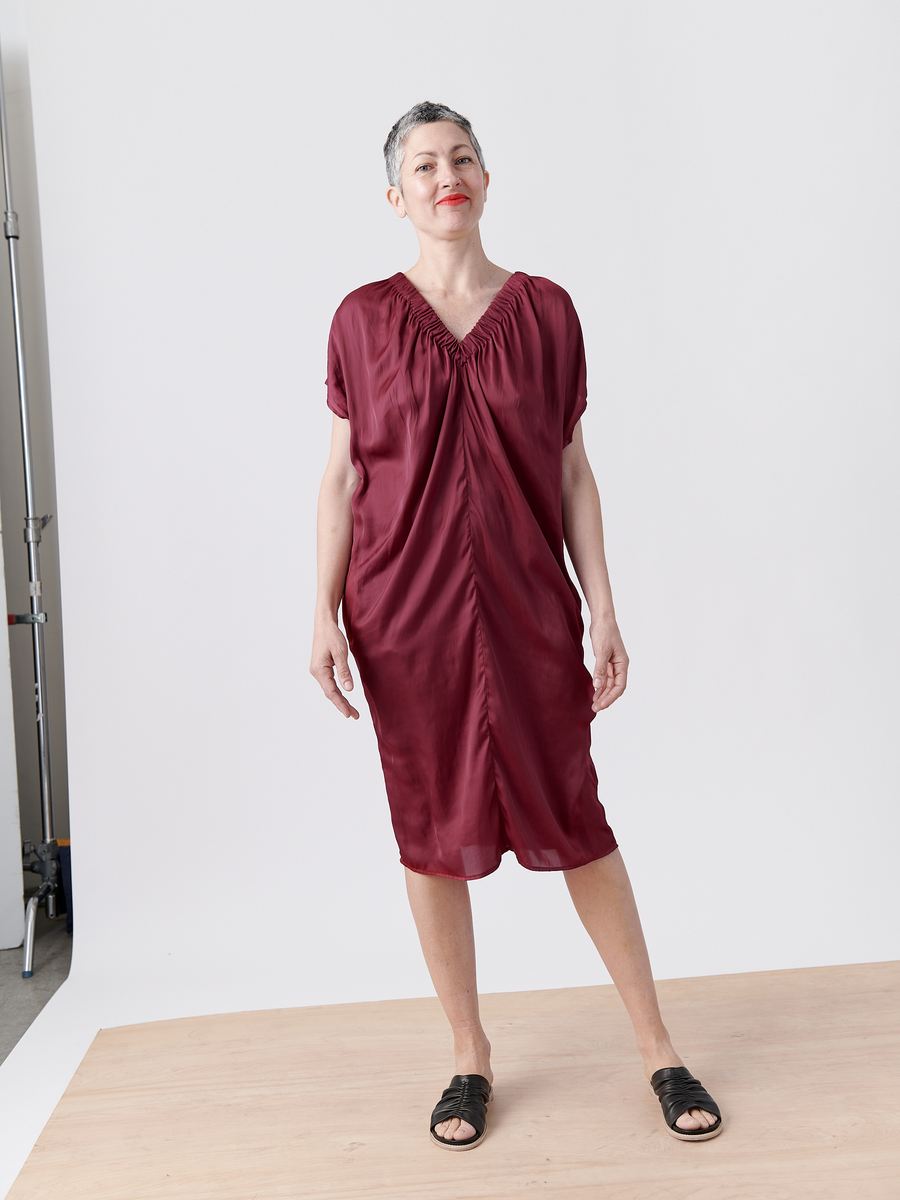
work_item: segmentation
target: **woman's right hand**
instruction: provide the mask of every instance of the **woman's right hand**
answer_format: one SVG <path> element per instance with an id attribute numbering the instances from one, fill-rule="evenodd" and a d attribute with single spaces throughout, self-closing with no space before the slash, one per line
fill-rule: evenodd
<path id="1" fill-rule="evenodd" d="M 328 618 L 316 621 L 314 633 L 310 672 L 320 685 L 327 697 L 345 717 L 359 719 L 359 713 L 343 696 L 335 680 L 335 671 L 343 691 L 351 691 L 354 685 L 348 662 L 348 647 L 347 642 L 335 619 Z"/>

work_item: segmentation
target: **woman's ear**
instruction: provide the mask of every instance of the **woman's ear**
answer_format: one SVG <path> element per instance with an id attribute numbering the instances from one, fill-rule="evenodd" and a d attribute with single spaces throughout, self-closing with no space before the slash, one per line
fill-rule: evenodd
<path id="1" fill-rule="evenodd" d="M 490 176 L 488 171 L 484 171 L 484 197 L 486 201 L 486 199 Z"/>
<path id="2" fill-rule="evenodd" d="M 387 200 L 400 218 L 406 217 L 406 212 L 401 191 L 397 188 L 392 186 L 388 190 L 386 194 Z"/>

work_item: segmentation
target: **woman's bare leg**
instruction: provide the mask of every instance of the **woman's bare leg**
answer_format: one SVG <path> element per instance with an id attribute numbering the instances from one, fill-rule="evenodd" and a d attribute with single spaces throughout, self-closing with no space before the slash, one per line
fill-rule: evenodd
<path id="1" fill-rule="evenodd" d="M 406 869 L 407 893 L 427 966 L 436 992 L 453 1031 L 457 1074 L 478 1074 L 493 1082 L 490 1064 L 490 1046 L 480 1021 L 477 990 L 474 936 L 468 886 L 465 881 L 420 874 Z M 475 1135 L 475 1130 L 467 1123 L 453 1118 L 436 1126 L 437 1136 L 455 1140 L 464 1140 Z"/>
<path id="2" fill-rule="evenodd" d="M 683 1062 L 675 1052 L 660 1013 L 647 950 L 630 882 L 620 852 L 616 851 L 577 869 L 564 872 L 569 891 L 577 911 L 616 986 L 634 1026 L 637 1043 L 648 1079 L 657 1070 L 664 1067 L 683 1066 Z M 715 1116 L 693 1108 L 675 1123 L 685 1131 L 709 1127 L 717 1121 Z"/>

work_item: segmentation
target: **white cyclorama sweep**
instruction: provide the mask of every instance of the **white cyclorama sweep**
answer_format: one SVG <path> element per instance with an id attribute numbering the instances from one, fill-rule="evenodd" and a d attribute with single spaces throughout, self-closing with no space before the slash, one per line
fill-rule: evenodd
<path id="1" fill-rule="evenodd" d="M 329 9 L 274 0 L 27 0 L 26 10 L 46 285 L 64 610 L 73 879 L 77 916 L 72 974 L 0 1071 L 2 1182 L 10 1183 L 98 1027 L 196 1014 L 431 994 L 405 897 L 371 723 L 342 721 L 307 674 L 314 584 L 314 507 L 331 428 L 323 388 L 329 319 L 346 292 L 413 264 L 415 240 L 385 203 L 381 145 L 393 121 L 417 99 L 444 101 L 472 119 L 493 178 L 481 231 L 489 258 L 505 267 L 550 277 L 570 291 L 584 327 L 590 378 L 585 437 L 603 494 L 613 591 L 633 670 L 627 695 L 593 724 L 601 795 L 632 875 L 657 976 L 665 978 L 896 958 L 897 577 L 898 196 L 898 11 L 877 3 L 569 3 L 519 6 L 470 4 L 408 16 L 358 1 Z M 557 874 L 529 874 L 511 862 L 473 888 L 482 991 L 562 987 L 607 981 Z"/>

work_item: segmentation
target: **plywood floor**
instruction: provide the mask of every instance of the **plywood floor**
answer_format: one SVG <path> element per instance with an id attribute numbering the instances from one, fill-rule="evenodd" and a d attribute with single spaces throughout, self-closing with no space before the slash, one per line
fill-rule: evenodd
<path id="1" fill-rule="evenodd" d="M 115 1028 L 99 1033 L 13 1187 L 8 1200 L 283 1200 L 458 1200 L 537 1196 L 565 1200 L 832 1200 L 897 1200 L 900 1195 L 900 1122 L 898 993 L 900 962 L 667 981 L 659 985 L 667 1022 L 687 1062 L 722 1105 L 728 1128 L 712 1142 L 685 1145 L 664 1134 L 656 1100 L 643 1080 L 626 1019 L 611 986 L 484 996 L 484 1021 L 494 1045 L 496 1081 L 489 1136 L 481 1147 L 462 1155 L 440 1151 L 427 1141 L 428 1115 L 449 1079 L 449 1041 L 436 1000 L 423 999 L 244 1013 Z"/>

